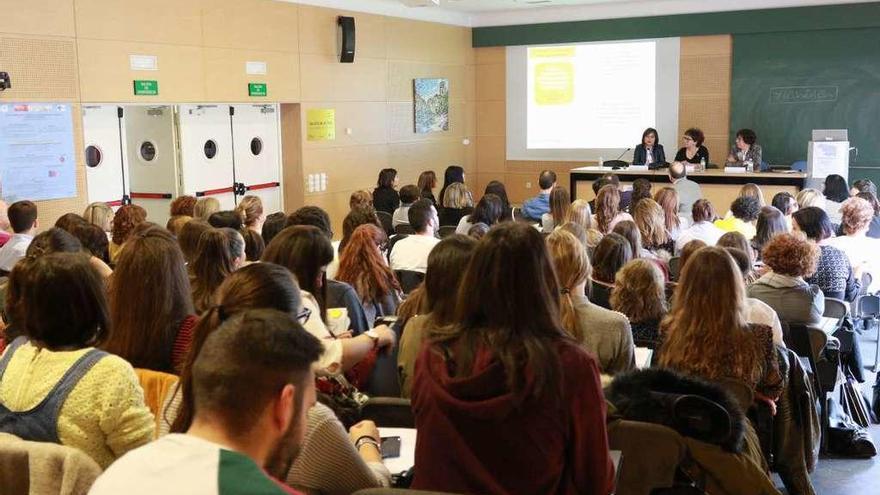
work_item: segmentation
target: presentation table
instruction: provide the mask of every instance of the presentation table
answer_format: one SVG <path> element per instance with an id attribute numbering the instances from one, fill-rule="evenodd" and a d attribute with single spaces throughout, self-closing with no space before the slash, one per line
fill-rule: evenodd
<path id="1" fill-rule="evenodd" d="M 738 195 L 741 186 L 747 183 L 757 184 L 761 189 L 766 203 L 769 204 L 776 193 L 784 191 L 796 195 L 804 186 L 808 174 L 797 172 L 786 173 L 778 172 L 726 172 L 721 169 L 710 169 L 703 172 L 688 172 L 688 178 L 696 182 L 701 186 L 703 197 L 710 200 L 719 216 L 723 216 L 729 208 L 730 204 Z M 609 167 L 588 166 L 570 169 L 570 188 L 572 199 L 581 199 L 592 200 L 595 196 L 592 190 L 592 183 L 604 175 L 613 173 L 618 176 L 624 189 L 631 187 L 632 181 L 641 178 L 646 179 L 652 183 L 652 195 L 661 188 L 670 185 L 667 169 L 651 170 L 629 168 L 614 170 Z M 690 217 L 690 212 L 680 212 L 681 216 Z"/>

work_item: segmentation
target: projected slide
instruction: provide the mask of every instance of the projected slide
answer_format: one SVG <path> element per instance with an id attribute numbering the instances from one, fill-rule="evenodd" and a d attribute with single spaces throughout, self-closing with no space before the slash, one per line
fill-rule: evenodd
<path id="1" fill-rule="evenodd" d="M 527 47 L 527 149 L 589 149 L 627 148 L 633 146 L 647 127 L 656 127 L 656 41 L 581 44 L 568 46 Z"/>

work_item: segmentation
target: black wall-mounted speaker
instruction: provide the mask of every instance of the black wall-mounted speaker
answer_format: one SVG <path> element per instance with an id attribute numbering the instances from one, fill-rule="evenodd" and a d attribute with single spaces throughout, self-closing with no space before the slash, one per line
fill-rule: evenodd
<path id="1" fill-rule="evenodd" d="M 353 63 L 355 55 L 355 20 L 353 17 L 339 16 L 337 21 L 338 25 L 338 45 L 340 49 L 340 63 Z"/>

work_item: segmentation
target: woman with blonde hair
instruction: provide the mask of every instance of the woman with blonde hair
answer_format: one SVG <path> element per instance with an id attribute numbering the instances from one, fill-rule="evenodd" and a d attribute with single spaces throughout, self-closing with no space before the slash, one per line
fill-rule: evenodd
<path id="1" fill-rule="evenodd" d="M 611 292 L 610 303 L 612 309 L 625 315 L 629 320 L 634 341 L 639 345 L 654 349 L 657 343 L 660 323 L 666 315 L 667 311 L 664 276 L 656 264 L 649 260 L 643 259 L 635 259 L 626 264 L 616 274 L 614 287 Z"/>
<path id="2" fill-rule="evenodd" d="M 824 210 L 826 205 L 826 201 L 824 196 L 821 191 L 811 188 L 806 188 L 797 193 L 796 200 L 799 209 L 810 207 L 817 207 Z"/>
<path id="3" fill-rule="evenodd" d="M 568 190 L 562 186 L 554 186 L 549 195 L 550 212 L 543 214 L 541 220 L 543 233 L 550 233 L 557 227 L 563 224 L 571 208 L 571 199 Z"/>
<path id="4" fill-rule="evenodd" d="M 620 193 L 616 186 L 609 184 L 602 187 L 599 191 L 595 200 L 596 210 L 592 220 L 596 225 L 596 229 L 603 234 L 609 234 L 617 223 L 626 220 L 632 220 L 630 214 L 620 211 Z"/>
<path id="5" fill-rule="evenodd" d="M 363 307 L 368 322 L 373 322 L 377 317 L 394 315 L 401 300 L 400 293 L 401 287 L 382 255 L 382 248 L 387 242 L 387 237 L 383 230 L 372 224 L 364 224 L 355 229 L 347 246 L 340 258 L 339 268 L 336 274 L 336 280 L 350 284 L 357 294 Z"/>
<path id="6" fill-rule="evenodd" d="M 365 190 L 357 190 L 351 194 L 349 202 L 350 210 L 360 207 L 373 207 L 373 196 L 371 191 Z"/>
<path id="7" fill-rule="evenodd" d="M 596 247 L 604 235 L 595 228 L 592 218 L 592 212 L 588 201 L 581 199 L 577 199 L 571 204 L 563 224 L 568 223 L 573 223 L 582 227 L 586 236 L 586 247 L 592 249 Z"/>
<path id="8" fill-rule="evenodd" d="M 472 194 L 462 182 L 454 182 L 447 187 L 442 195 L 442 206 L 439 213 L 440 226 L 447 225 L 457 226 L 462 218 L 473 211 L 474 203 Z"/>
<path id="9" fill-rule="evenodd" d="M 248 195 L 240 199 L 235 211 L 241 215 L 244 227 L 258 234 L 261 232 L 265 217 L 262 200 L 258 196 Z"/>
<path id="10" fill-rule="evenodd" d="M 586 286 L 592 271 L 589 259 L 580 243 L 574 235 L 562 229 L 558 229 L 549 235 L 545 241 L 560 285 L 559 305 L 562 326 L 572 337 L 597 356 L 601 373 L 612 374 L 633 369 L 635 364 L 634 358 L 633 337 L 629 323 L 623 315 L 591 303 L 586 296 Z"/>
<path id="11" fill-rule="evenodd" d="M 674 242 L 666 228 L 666 221 L 663 208 L 654 200 L 646 198 L 638 202 L 633 209 L 633 219 L 641 235 L 642 247 L 655 255 L 659 255 L 661 251 L 665 251 L 669 256 L 674 250 Z"/>
<path id="12" fill-rule="evenodd" d="M 670 237 L 673 241 L 677 240 L 681 231 L 687 228 L 689 223 L 685 217 L 679 215 L 679 197 L 677 191 L 671 187 L 664 187 L 657 191 L 653 199 L 659 204 L 663 211 L 665 227 Z"/>
<path id="13" fill-rule="evenodd" d="M 112 229 L 112 224 L 114 213 L 111 207 L 105 203 L 101 202 L 95 202 L 88 205 L 83 213 L 83 217 L 88 222 L 98 226 L 105 232 L 110 233 Z"/>
<path id="14" fill-rule="evenodd" d="M 753 183 L 746 183 L 741 187 L 739 192 L 738 197 L 752 197 L 756 199 L 760 207 L 764 207 L 766 203 L 764 199 L 763 193 L 759 186 Z"/>
<path id="15" fill-rule="evenodd" d="M 208 196 L 198 199 L 193 209 L 193 218 L 206 221 L 214 213 L 220 211 L 220 203 L 216 198 Z"/>

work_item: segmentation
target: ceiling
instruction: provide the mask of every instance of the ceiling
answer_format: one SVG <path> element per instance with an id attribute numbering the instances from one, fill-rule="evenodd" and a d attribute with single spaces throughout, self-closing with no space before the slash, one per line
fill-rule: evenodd
<path id="1" fill-rule="evenodd" d="M 440 0 L 440 8 L 463 12 L 469 12 L 473 13 L 525 9 L 547 7 L 555 7 L 594 4 L 610 4 L 631 2 L 633 0 Z M 401 0 L 406 2 L 409 0 Z"/>

